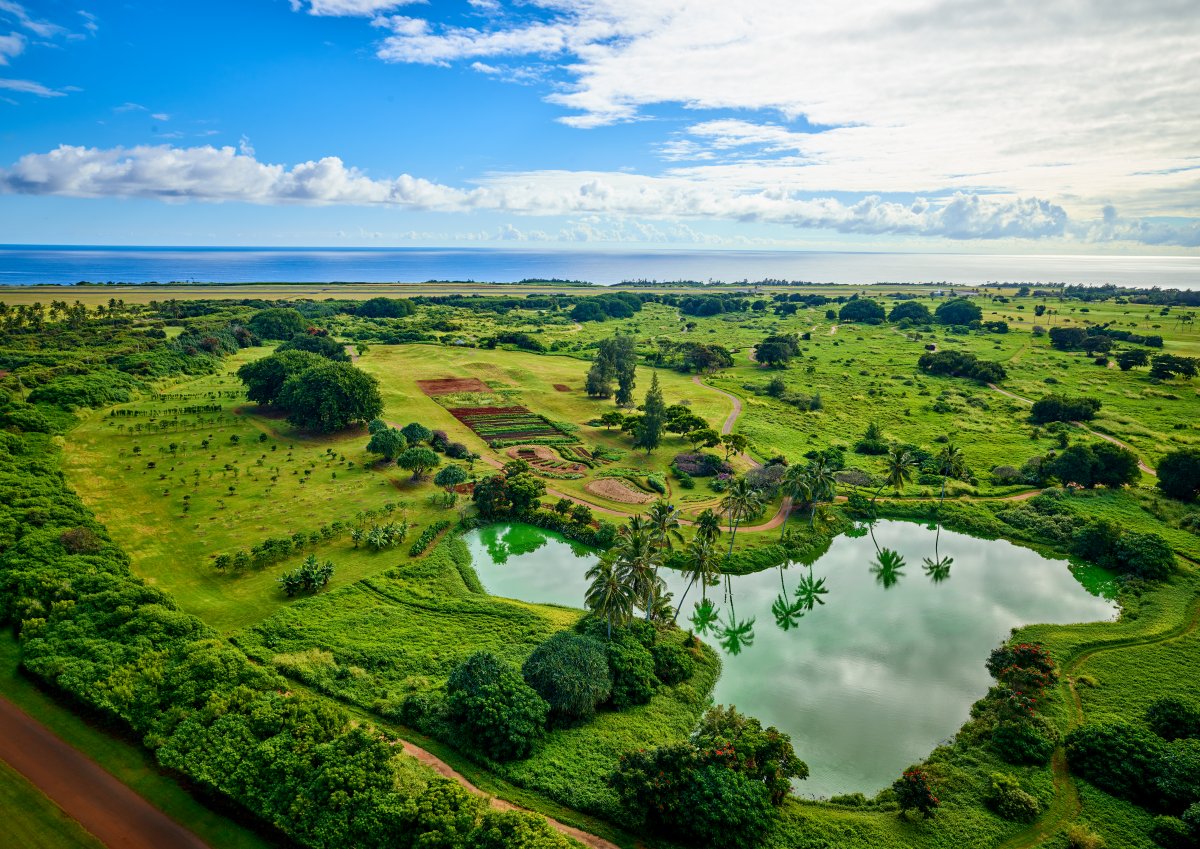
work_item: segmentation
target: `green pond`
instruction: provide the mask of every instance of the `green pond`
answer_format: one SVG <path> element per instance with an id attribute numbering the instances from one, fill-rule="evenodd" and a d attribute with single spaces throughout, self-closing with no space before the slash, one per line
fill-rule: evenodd
<path id="1" fill-rule="evenodd" d="M 722 655 L 723 669 L 713 695 L 715 703 L 730 704 L 790 734 L 798 755 L 810 765 L 811 777 L 795 786 L 798 794 L 817 797 L 859 791 L 872 795 L 957 731 L 991 683 L 983 661 L 1018 626 L 1036 623 L 1068 624 L 1113 619 L 1118 609 L 1105 595 L 1103 572 L 1073 572 L 1067 561 L 1052 559 L 1002 540 L 986 540 L 906 522 L 879 521 L 872 531 L 837 537 L 828 551 L 810 566 L 795 564 L 730 579 L 706 591 L 727 619 L 732 604 L 738 622 L 754 620 L 750 638 L 738 646 L 723 646 L 720 630 L 703 635 Z M 480 580 L 492 595 L 581 608 L 586 585 L 585 573 L 597 554 L 547 531 L 524 525 L 492 525 L 466 536 Z M 800 615 L 778 617 L 772 608 L 782 594 L 793 609 L 800 580 L 824 580 L 823 602 Z M 664 577 L 677 600 L 687 587 L 683 575 L 664 569 Z M 679 619 L 682 626 L 701 593 L 693 587 Z"/>

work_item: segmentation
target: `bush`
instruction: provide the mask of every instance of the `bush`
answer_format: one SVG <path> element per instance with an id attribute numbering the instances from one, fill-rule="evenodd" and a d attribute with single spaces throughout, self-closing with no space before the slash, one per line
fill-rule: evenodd
<path id="1" fill-rule="evenodd" d="M 869 324 L 881 324 L 886 318 L 885 309 L 877 302 L 868 298 L 857 298 L 847 302 L 840 310 L 838 320 L 842 322 L 861 322 Z"/>
<path id="2" fill-rule="evenodd" d="M 991 734 L 992 747 L 1005 762 L 1016 765 L 1043 765 L 1049 762 L 1057 743 L 1057 731 L 1042 717 L 1037 716 L 1027 719 L 1002 721 L 995 726 Z"/>
<path id="3" fill-rule="evenodd" d="M 1018 778 L 1006 773 L 992 773 L 988 805 L 1003 819 L 1019 822 L 1031 822 L 1040 814 L 1040 806 L 1036 798 L 1021 789 Z"/>
<path id="4" fill-rule="evenodd" d="M 1184 821 L 1178 818 L 1169 816 L 1156 816 L 1151 826 L 1150 836 L 1157 844 L 1165 849 L 1193 849 L 1198 844 L 1193 842 L 1189 827 Z"/>
<path id="5" fill-rule="evenodd" d="M 414 542 L 410 548 L 409 553 L 409 557 L 416 557 L 421 556 L 432 543 L 440 533 L 449 528 L 451 524 L 449 520 L 441 520 L 426 527 Z"/>
<path id="6" fill-rule="evenodd" d="M 1161 581 L 1169 577 L 1175 566 L 1175 556 L 1168 543 L 1159 535 L 1152 533 L 1127 532 L 1122 534 L 1116 545 L 1115 554 L 1116 562 L 1121 572 L 1152 581 Z"/>
<path id="7" fill-rule="evenodd" d="M 732 467 L 718 456 L 707 453 L 700 452 L 696 453 L 683 453 L 676 455 L 672 462 L 673 466 L 680 471 L 694 477 L 704 477 L 731 472 Z"/>
<path id="8" fill-rule="evenodd" d="M 469 747 L 478 749 L 494 760 L 511 760 L 528 756 L 544 730 L 549 707 L 516 671 L 491 654 L 478 651 L 452 670 L 447 683 L 447 717 Z"/>
<path id="9" fill-rule="evenodd" d="M 1146 714 L 1146 721 L 1154 733 L 1166 740 L 1200 737 L 1200 708 L 1175 697 L 1163 697 L 1152 703 Z"/>
<path id="10" fill-rule="evenodd" d="M 491 810 L 483 814 L 478 827 L 468 838 L 464 845 L 465 849 L 571 849 L 573 843 L 549 825 L 545 818 L 525 811 L 507 811 Z"/>
<path id="11" fill-rule="evenodd" d="M 609 698 L 612 688 L 604 645 L 594 637 L 568 632 L 558 632 L 536 648 L 524 664 L 522 671 L 525 681 L 549 704 L 551 718 L 567 724 L 591 719 L 595 713 L 596 706 Z"/>
<path id="12" fill-rule="evenodd" d="M 1168 810 L 1174 812 L 1183 812 L 1189 805 L 1200 802 L 1200 739 L 1182 739 L 1167 744 L 1156 767 L 1154 786 L 1158 790 L 1160 804 Z"/>
<path id="13" fill-rule="evenodd" d="M 1073 824 L 1067 829 L 1066 836 L 1068 849 L 1105 849 L 1106 844 L 1101 837 L 1082 824 Z"/>
<path id="14" fill-rule="evenodd" d="M 611 704 L 619 711 L 629 707 L 648 703 L 653 695 L 656 686 L 655 661 L 650 651 L 632 636 L 622 635 L 611 640 L 607 646 L 607 658 L 612 681 Z"/>
<path id="15" fill-rule="evenodd" d="M 247 322 L 247 327 L 262 339 L 281 340 L 288 340 L 299 334 L 303 334 L 308 326 L 308 322 L 297 310 L 290 308 L 268 308 L 257 311 Z"/>
<path id="16" fill-rule="evenodd" d="M 1095 785 L 1119 797 L 1141 803 L 1154 801 L 1154 781 L 1164 749 L 1163 742 L 1147 730 L 1122 722 L 1086 724 L 1070 732 L 1066 739 L 1067 758 L 1072 772 L 1085 778 Z"/>
<path id="17" fill-rule="evenodd" d="M 911 767 L 891 785 L 902 814 L 913 809 L 919 811 L 927 818 L 932 817 L 940 802 L 934 791 L 932 781 L 926 772 L 918 767 Z"/>
<path id="18" fill-rule="evenodd" d="M 1052 394 L 1035 401 L 1031 409 L 1030 421 L 1036 424 L 1044 424 L 1057 421 L 1067 422 L 1092 420 L 1101 407 L 1101 402 L 1095 398 L 1079 396 L 1072 397 L 1061 394 Z"/>
<path id="19" fill-rule="evenodd" d="M 689 679 L 695 672 L 695 661 L 691 654 L 682 646 L 673 642 L 659 642 L 652 646 L 650 650 L 654 665 L 654 674 L 661 683 L 669 686 L 677 684 Z"/>
<path id="20" fill-rule="evenodd" d="M 41 403 L 58 406 L 69 411 L 80 408 L 98 408 L 131 401 L 135 380 L 128 375 L 112 369 L 99 369 L 86 375 L 68 375 L 56 378 L 35 388 L 26 399 L 31 404 Z"/>
<path id="21" fill-rule="evenodd" d="M 1172 498 L 1185 501 L 1194 501 L 1200 494 L 1200 449 L 1186 448 L 1170 452 L 1162 458 L 1156 470 L 1158 477 L 1156 485 L 1163 493 Z"/>

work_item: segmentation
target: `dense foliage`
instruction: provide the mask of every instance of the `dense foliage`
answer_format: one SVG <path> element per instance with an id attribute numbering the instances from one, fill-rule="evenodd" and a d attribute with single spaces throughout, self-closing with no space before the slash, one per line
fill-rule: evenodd
<path id="1" fill-rule="evenodd" d="M 1156 470 L 1158 478 L 1156 486 L 1166 495 L 1184 501 L 1194 501 L 1200 494 L 1200 449 L 1184 448 L 1167 453 L 1160 461 Z"/>
<path id="2" fill-rule="evenodd" d="M 943 375 L 973 379 L 980 383 L 999 382 L 1005 379 L 1006 371 L 1000 363 L 980 359 L 968 352 L 947 350 L 930 352 L 921 355 L 918 360 L 918 367 L 930 375 Z"/>
<path id="3" fill-rule="evenodd" d="M 525 680 L 549 705 L 550 717 L 559 723 L 570 724 L 591 719 L 595 714 L 596 708 L 610 697 L 612 687 L 604 644 L 592 636 L 564 631 L 557 633 L 537 647 L 522 667 L 522 674 Z"/>
<path id="4" fill-rule="evenodd" d="M 450 675 L 446 687 L 447 718 L 462 737 L 462 746 L 477 748 L 490 758 L 501 761 L 527 757 L 544 731 L 549 706 L 522 678 L 518 672 L 491 654 L 478 651 L 455 668 Z"/>
<path id="5" fill-rule="evenodd" d="M 1031 409 L 1030 420 L 1038 425 L 1053 422 L 1088 421 L 1094 418 L 1101 406 L 1101 402 L 1095 398 L 1078 396 L 1072 397 L 1061 394 L 1052 394 L 1035 401 Z"/>

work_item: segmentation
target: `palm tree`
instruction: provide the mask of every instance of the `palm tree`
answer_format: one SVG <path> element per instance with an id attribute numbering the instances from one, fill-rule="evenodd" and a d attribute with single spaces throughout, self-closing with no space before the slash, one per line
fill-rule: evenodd
<path id="1" fill-rule="evenodd" d="M 808 466 L 795 465 L 788 467 L 781 482 L 780 489 L 784 496 L 792 499 L 792 510 L 799 503 L 808 502 L 812 496 L 812 481 L 811 472 Z M 783 540 L 791 510 L 789 510 L 781 527 L 781 540 Z"/>
<path id="2" fill-rule="evenodd" d="M 738 527 L 742 521 L 754 515 L 762 508 L 762 496 L 759 490 L 754 489 L 745 477 L 734 479 L 721 503 L 722 510 L 726 513 L 731 535 L 729 551 L 727 556 L 731 556 Z"/>
<path id="3" fill-rule="evenodd" d="M 872 505 L 885 486 L 890 486 L 897 495 L 905 484 L 911 481 L 913 471 L 916 466 L 916 461 L 911 452 L 899 445 L 893 444 L 890 448 L 885 463 L 886 476 L 884 481 L 871 500 Z"/>
<path id="4" fill-rule="evenodd" d="M 718 573 L 717 555 L 713 542 L 703 537 L 698 533 L 696 537 L 687 547 L 687 559 L 688 567 L 687 572 L 690 576 L 690 580 L 681 598 L 675 614 L 676 621 L 684 602 L 693 585 L 699 582 L 702 590 L 702 600 L 706 599 L 707 587 L 716 580 Z"/>
<path id="5" fill-rule="evenodd" d="M 948 442 L 939 453 L 936 459 L 937 473 L 942 476 L 941 493 L 939 499 L 939 510 L 944 500 L 946 485 L 948 477 L 960 477 L 965 469 L 965 461 L 962 451 L 952 442 Z"/>
<path id="6" fill-rule="evenodd" d="M 627 582 L 633 591 L 635 602 L 644 609 L 647 622 L 651 618 L 654 599 L 659 591 L 657 585 L 661 583 L 657 570 L 661 562 L 661 552 L 654 543 L 650 524 L 640 516 L 634 516 L 621 528 L 611 553 L 623 580 Z"/>
<path id="7" fill-rule="evenodd" d="M 812 485 L 812 510 L 810 514 L 810 527 L 814 525 L 816 513 L 816 505 L 823 500 L 831 502 L 835 499 L 837 483 L 833 466 L 823 456 L 819 456 L 809 464 L 809 474 Z"/>
<path id="8" fill-rule="evenodd" d="M 712 544 L 722 532 L 720 515 L 708 507 L 697 516 L 695 523 L 696 531 L 696 537 Z"/>
<path id="9" fill-rule="evenodd" d="M 738 621 L 731 606 L 728 621 L 722 624 L 720 631 L 720 645 L 729 653 L 735 655 L 740 654 L 743 648 L 750 648 L 753 644 L 754 638 L 753 627 L 756 621 L 753 617 L 747 620 Z"/>
<path id="10" fill-rule="evenodd" d="M 632 586 L 625 580 L 612 558 L 603 557 L 587 572 L 586 577 L 592 582 L 585 594 L 585 605 L 596 615 L 605 619 L 607 623 L 608 637 L 611 641 L 611 632 L 614 619 L 620 624 L 624 624 L 631 618 L 634 605 L 634 595 Z"/>
<path id="11" fill-rule="evenodd" d="M 657 546 L 665 552 L 672 552 L 675 542 L 683 543 L 683 536 L 680 530 L 681 524 L 679 511 L 672 504 L 660 498 L 649 510 L 646 517 L 651 527 L 651 532 Z"/>
<path id="12" fill-rule="evenodd" d="M 949 578 L 953 558 L 949 556 L 941 557 L 939 552 L 940 536 L 940 519 L 939 519 L 935 536 L 935 555 L 933 559 L 924 558 L 923 562 L 926 575 L 935 583 L 939 583 Z"/>
<path id="13" fill-rule="evenodd" d="M 719 618 L 719 610 L 711 600 L 706 598 L 696 604 L 691 619 L 694 629 L 701 634 L 705 634 L 715 625 Z"/>
<path id="14" fill-rule="evenodd" d="M 785 631 L 797 626 L 799 619 L 803 617 L 805 612 L 802 603 L 798 601 L 789 601 L 786 592 L 775 599 L 771 609 L 778 627 Z"/>

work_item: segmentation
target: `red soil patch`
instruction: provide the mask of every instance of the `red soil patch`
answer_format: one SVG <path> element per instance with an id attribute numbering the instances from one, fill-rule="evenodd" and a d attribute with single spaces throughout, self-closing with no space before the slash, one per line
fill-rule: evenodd
<path id="1" fill-rule="evenodd" d="M 435 396 L 463 392 L 487 392 L 491 389 L 481 380 L 474 378 L 441 378 L 415 381 L 423 393 L 429 396 Z"/>
<path id="2" fill-rule="evenodd" d="M 571 387 L 565 384 L 555 383 L 553 387 L 556 391 L 563 392 L 568 392 L 572 391 Z"/>

